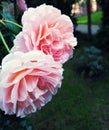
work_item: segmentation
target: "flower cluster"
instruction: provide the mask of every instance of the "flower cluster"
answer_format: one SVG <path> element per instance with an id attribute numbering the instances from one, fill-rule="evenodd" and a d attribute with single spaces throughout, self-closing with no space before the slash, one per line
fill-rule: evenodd
<path id="1" fill-rule="evenodd" d="M 0 108 L 7 114 L 11 115 L 16 114 L 17 117 L 23 117 L 30 113 L 34 112 L 39 109 L 52 99 L 52 95 L 56 94 L 57 90 L 61 87 L 63 70 L 62 66 L 68 59 L 72 57 L 74 47 L 77 43 L 77 41 L 73 34 L 73 25 L 69 17 L 61 14 L 60 10 L 51 6 L 44 4 L 36 8 L 28 8 L 24 13 L 22 17 L 22 23 L 23 27 L 21 32 L 17 35 L 14 41 L 14 45 L 11 50 L 10 54 L 7 55 L 2 61 L 2 68 L 0 74 Z"/>

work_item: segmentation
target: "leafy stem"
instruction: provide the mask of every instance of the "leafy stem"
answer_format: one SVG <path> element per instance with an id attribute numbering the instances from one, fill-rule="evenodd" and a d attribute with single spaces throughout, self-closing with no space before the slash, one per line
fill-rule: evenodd
<path id="1" fill-rule="evenodd" d="M 22 26 L 12 21 L 8 20 L 0 20 L 0 24 L 1 22 L 4 26 L 5 24 L 5 22 L 15 25 L 20 28 L 22 28 Z"/>
<path id="2" fill-rule="evenodd" d="M 8 53 L 10 52 L 10 50 L 3 36 L 1 32 L 0 33 L 0 37 Z"/>

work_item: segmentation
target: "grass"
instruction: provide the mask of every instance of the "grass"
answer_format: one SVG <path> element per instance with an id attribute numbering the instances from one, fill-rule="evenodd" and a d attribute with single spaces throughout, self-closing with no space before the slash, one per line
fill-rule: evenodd
<path id="1" fill-rule="evenodd" d="M 91 14 L 92 24 L 97 25 L 101 25 L 102 12 L 100 11 L 96 12 L 95 12 Z M 88 20 L 87 19 L 87 15 L 83 16 L 79 16 L 77 19 L 77 23 L 80 24 L 87 24 Z"/>
<path id="2" fill-rule="evenodd" d="M 64 73 L 64 77 L 62 85 L 57 94 L 53 97 L 52 101 L 47 104 L 39 111 L 28 116 L 29 121 L 32 126 L 33 126 L 33 130 L 108 130 L 109 128 L 109 79 L 108 77 L 109 75 L 103 78 L 96 80 L 90 80 L 82 78 L 79 74 L 76 73 L 75 68 L 77 65 L 77 57 L 79 57 L 82 53 L 82 47 L 80 47 L 75 50 L 73 59 L 67 62 L 64 66 L 65 70 Z"/>

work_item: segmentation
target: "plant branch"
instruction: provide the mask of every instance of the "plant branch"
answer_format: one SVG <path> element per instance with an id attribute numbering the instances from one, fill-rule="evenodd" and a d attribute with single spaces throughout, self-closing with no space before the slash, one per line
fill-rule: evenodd
<path id="1" fill-rule="evenodd" d="M 0 33 L 0 37 L 8 53 L 10 52 L 10 50 L 3 36 L 1 32 Z"/>
<path id="2" fill-rule="evenodd" d="M 22 26 L 12 21 L 8 20 L 0 20 L 0 24 L 1 23 L 5 25 L 4 22 L 5 22 L 18 26 L 20 28 L 22 28 Z"/>

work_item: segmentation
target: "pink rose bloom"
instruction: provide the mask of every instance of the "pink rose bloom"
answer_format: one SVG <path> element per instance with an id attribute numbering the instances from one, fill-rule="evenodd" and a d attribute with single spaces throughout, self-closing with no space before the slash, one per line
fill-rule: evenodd
<path id="1" fill-rule="evenodd" d="M 23 117 L 30 113 L 34 112 L 39 109 L 52 99 L 52 95 L 54 95 L 57 91 L 60 86 L 61 86 L 62 76 L 63 71 L 62 66 L 59 62 L 55 62 L 51 55 L 45 55 L 43 52 L 39 51 L 32 51 L 27 53 L 19 52 L 11 53 L 4 58 L 2 62 L 2 69 L 0 73 L 0 107 L 4 112 L 5 110 L 5 114 L 10 114 L 8 115 L 16 114 L 17 117 Z"/>
<path id="2" fill-rule="evenodd" d="M 14 47 L 12 48 L 12 52 L 17 51 L 27 52 L 33 50 L 40 50 L 44 52 L 46 54 L 51 54 L 54 59 L 54 60 L 59 62 L 64 63 L 70 58 L 72 57 L 74 46 L 78 45 L 77 44 L 77 41 L 73 34 L 73 26 L 72 22 L 68 16 L 64 15 L 61 14 L 61 11 L 56 8 L 55 7 L 43 4 L 43 5 L 40 6 L 36 8 L 30 8 L 26 11 L 25 11 L 23 16 L 22 17 L 23 30 L 19 33 L 14 41 Z"/>
<path id="3" fill-rule="evenodd" d="M 25 2 L 25 0 L 17 0 L 17 5 L 19 10 L 25 12 L 23 11 L 27 10 L 27 6 Z"/>

